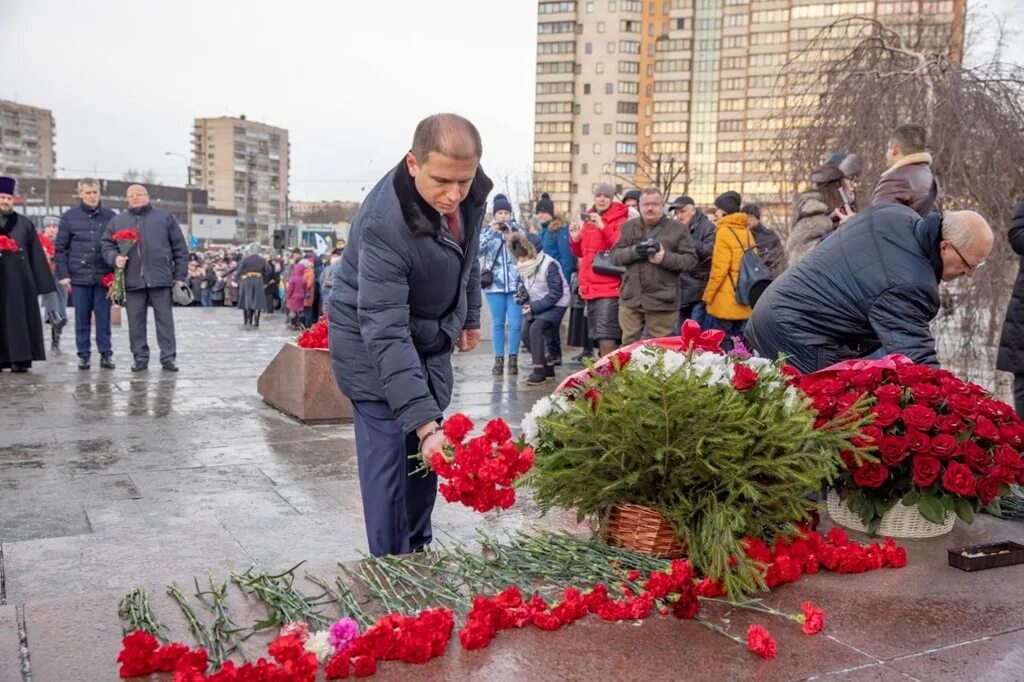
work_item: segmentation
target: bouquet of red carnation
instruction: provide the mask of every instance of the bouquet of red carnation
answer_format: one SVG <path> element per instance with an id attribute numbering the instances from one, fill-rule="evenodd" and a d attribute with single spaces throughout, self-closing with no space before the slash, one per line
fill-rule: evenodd
<path id="1" fill-rule="evenodd" d="M 328 325 L 326 315 L 322 315 L 316 323 L 301 332 L 297 340 L 297 345 L 302 348 L 311 349 L 328 349 Z"/>
<path id="2" fill-rule="evenodd" d="M 490 420 L 485 427 L 483 434 L 466 442 L 465 438 L 473 428 L 473 422 L 464 414 L 455 414 L 445 422 L 443 429 L 449 444 L 443 453 L 434 453 L 426 464 L 438 475 L 446 480 L 438 488 L 447 501 L 461 503 L 479 512 L 485 512 L 496 508 L 507 509 L 515 503 L 514 481 L 533 467 L 534 450 L 521 440 L 514 440 L 506 422 L 501 419 Z"/>
<path id="3" fill-rule="evenodd" d="M 5 235 L 0 235 L 0 252 L 16 253 L 20 250 L 19 246 L 15 240 Z"/>
<path id="4" fill-rule="evenodd" d="M 970 524 L 975 509 L 992 504 L 1013 482 L 1024 483 L 1024 425 L 1010 406 L 994 398 L 984 388 L 961 380 L 948 371 L 919 365 L 902 356 L 890 356 L 880 361 L 849 361 L 796 380 L 797 386 L 811 398 L 821 424 L 846 410 L 867 393 L 874 423 L 862 429 L 859 444 L 875 448 L 878 461 L 867 461 L 847 452 L 842 455 L 846 466 L 841 475 L 842 485 L 850 492 L 845 504 L 874 532 L 886 512 L 901 500 L 906 507 L 915 506 L 928 521 L 942 525 L 952 512 Z"/>
<path id="5" fill-rule="evenodd" d="M 114 282 L 115 278 L 115 273 L 111 272 L 103 276 L 101 280 L 101 285 L 105 288 L 109 289 Z"/>
<path id="6" fill-rule="evenodd" d="M 114 233 L 112 239 L 116 242 L 120 256 L 127 256 L 133 247 L 138 244 L 139 238 L 139 229 L 125 229 Z M 115 268 L 114 276 L 112 281 L 108 288 L 108 298 L 115 303 L 123 306 L 125 297 L 125 268 Z"/>

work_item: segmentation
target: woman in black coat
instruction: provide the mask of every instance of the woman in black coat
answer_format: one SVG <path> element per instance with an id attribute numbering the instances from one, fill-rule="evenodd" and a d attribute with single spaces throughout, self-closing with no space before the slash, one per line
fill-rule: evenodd
<path id="1" fill-rule="evenodd" d="M 1000 343 L 997 361 L 997 369 L 1013 373 L 1014 377 L 1014 392 L 1015 408 L 1018 415 L 1024 418 L 1024 197 L 1018 201 L 1015 212 L 1011 220 L 1008 234 L 1010 245 L 1014 252 L 1020 256 L 1020 268 L 1007 310 Z"/>

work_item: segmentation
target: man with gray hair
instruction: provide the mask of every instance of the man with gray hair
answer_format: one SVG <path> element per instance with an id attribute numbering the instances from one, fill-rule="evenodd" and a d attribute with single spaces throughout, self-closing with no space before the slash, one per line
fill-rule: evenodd
<path id="1" fill-rule="evenodd" d="M 96 345 L 100 355 L 100 366 L 105 369 L 114 369 L 111 335 L 111 303 L 107 296 L 107 288 L 103 286 L 103 278 L 113 270 L 103 259 L 101 240 L 108 223 L 116 214 L 101 204 L 99 181 L 85 177 L 77 183 L 80 204 L 61 215 L 55 250 L 55 260 L 58 280 L 64 288 L 71 287 L 75 318 L 76 344 L 80 370 L 90 370 L 91 352 L 91 327 L 94 316 L 96 324 Z"/>
<path id="2" fill-rule="evenodd" d="M 165 371 L 177 372 L 172 286 L 183 287 L 187 276 L 188 250 L 182 231 L 173 214 L 151 205 L 147 189 L 143 185 L 133 184 L 126 189 L 128 209 L 113 218 L 108 225 L 102 239 L 103 258 L 109 267 L 125 268 L 126 311 L 128 316 L 130 345 L 134 360 L 131 370 L 135 372 L 148 370 L 149 350 L 147 335 L 147 316 L 149 307 L 153 307 L 161 365 Z M 121 255 L 113 235 L 122 230 L 138 230 L 138 241 L 126 255 Z"/>
<path id="3" fill-rule="evenodd" d="M 866 357 L 882 347 L 889 353 L 906 355 L 918 364 L 939 365 L 929 324 L 939 311 L 939 283 L 975 275 L 993 248 L 993 233 L 984 218 L 972 211 L 951 211 L 922 218 L 911 208 L 900 204 L 880 204 L 858 214 L 772 283 L 758 301 L 744 333 L 749 346 L 763 356 L 773 359 L 783 352 L 790 364 L 803 372 L 812 372 L 845 360 Z"/>

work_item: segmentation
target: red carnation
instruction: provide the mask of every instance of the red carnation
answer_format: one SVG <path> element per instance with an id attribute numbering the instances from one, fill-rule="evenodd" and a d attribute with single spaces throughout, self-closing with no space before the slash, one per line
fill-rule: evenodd
<path id="1" fill-rule="evenodd" d="M 0 252 L 6 252 L 13 253 L 18 252 L 20 248 L 17 242 L 13 239 L 5 235 L 0 235 Z"/>
<path id="2" fill-rule="evenodd" d="M 941 463 L 934 457 L 922 455 L 918 455 L 914 457 L 912 467 L 912 477 L 915 485 L 920 488 L 925 488 L 931 485 L 937 478 L 941 469 Z"/>
<path id="3" fill-rule="evenodd" d="M 473 423 L 465 414 L 457 413 L 446 420 L 443 427 L 444 433 L 450 442 L 454 444 L 462 442 L 465 437 L 473 428 Z"/>
<path id="4" fill-rule="evenodd" d="M 101 285 L 105 288 L 109 288 L 114 281 L 116 275 L 112 272 L 106 274 L 101 280 Z"/>
<path id="5" fill-rule="evenodd" d="M 964 497 L 974 496 L 976 488 L 976 482 L 973 474 L 969 468 L 965 465 L 955 461 L 950 462 L 942 478 L 943 487 L 948 491 Z"/>
<path id="6" fill-rule="evenodd" d="M 673 606 L 673 614 L 676 618 L 683 619 L 690 619 L 695 618 L 699 611 L 699 599 L 697 598 L 696 591 L 690 590 L 680 595 L 679 599 Z"/>
<path id="7" fill-rule="evenodd" d="M 806 634 L 813 635 L 823 631 L 825 614 L 821 609 L 815 606 L 810 602 L 804 602 L 801 607 L 803 612 L 803 619 L 802 631 Z"/>
<path id="8" fill-rule="evenodd" d="M 741 363 L 734 364 L 733 388 L 738 391 L 746 391 L 756 386 L 758 381 L 758 373 L 746 365 Z"/>
<path id="9" fill-rule="evenodd" d="M 931 454 L 937 458 L 942 459 L 949 459 L 957 455 L 960 450 L 959 445 L 954 437 L 948 434 L 941 434 L 932 439 L 930 450 Z"/>
<path id="10" fill-rule="evenodd" d="M 775 641 L 767 630 L 761 626 L 756 624 L 750 626 L 747 633 L 747 648 L 762 658 L 768 660 L 775 658 L 777 651 L 777 645 Z"/>
<path id="11" fill-rule="evenodd" d="M 862 488 L 878 488 L 889 478 L 889 471 L 884 464 L 876 462 L 867 462 L 853 472 L 853 480 L 856 485 Z"/>
<path id="12" fill-rule="evenodd" d="M 376 673 L 376 660 L 371 656 L 362 655 L 364 656 L 357 656 L 353 659 L 352 664 L 353 670 L 357 678 L 372 676 Z"/>
<path id="13" fill-rule="evenodd" d="M 112 239 L 117 242 L 123 241 L 138 242 L 139 240 L 139 229 L 125 229 L 117 232 L 112 235 Z"/>
<path id="14" fill-rule="evenodd" d="M 502 443 L 508 440 L 512 437 L 511 431 L 507 423 L 502 419 L 498 418 L 488 422 L 484 429 L 484 435 L 495 443 Z"/>
<path id="15" fill-rule="evenodd" d="M 882 436 L 878 444 L 878 448 L 883 463 L 891 467 L 897 467 L 907 455 L 907 442 L 903 437 L 892 435 Z"/>
<path id="16" fill-rule="evenodd" d="M 350 660 L 347 652 L 339 652 L 332 657 L 325 668 L 325 676 L 326 680 L 344 679 L 348 678 L 350 671 Z"/>
<path id="17" fill-rule="evenodd" d="M 121 665 L 119 673 L 122 678 L 127 678 L 148 675 L 155 671 L 154 658 L 159 645 L 154 636 L 141 630 L 137 630 L 122 639 L 122 650 L 119 654 L 117 660 Z"/>
<path id="18" fill-rule="evenodd" d="M 892 403 L 880 403 L 871 409 L 871 413 L 875 415 L 874 426 L 883 429 L 887 428 L 897 422 L 901 415 L 899 407 Z"/>
<path id="19" fill-rule="evenodd" d="M 892 384 L 886 384 L 877 388 L 874 393 L 875 398 L 880 402 L 885 402 L 898 404 L 903 396 L 903 391 L 902 387 Z"/>
<path id="20" fill-rule="evenodd" d="M 935 423 L 937 416 L 935 411 L 927 407 L 920 405 L 912 405 L 902 410 L 902 418 L 906 427 L 925 432 L 929 431 Z"/>

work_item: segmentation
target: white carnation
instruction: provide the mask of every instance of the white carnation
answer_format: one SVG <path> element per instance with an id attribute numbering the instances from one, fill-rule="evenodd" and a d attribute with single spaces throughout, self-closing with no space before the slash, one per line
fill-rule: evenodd
<path id="1" fill-rule="evenodd" d="M 315 653 L 318 662 L 322 663 L 329 659 L 335 652 L 329 641 L 330 634 L 328 630 L 321 630 L 311 635 L 305 643 L 304 647 L 305 651 Z"/>

